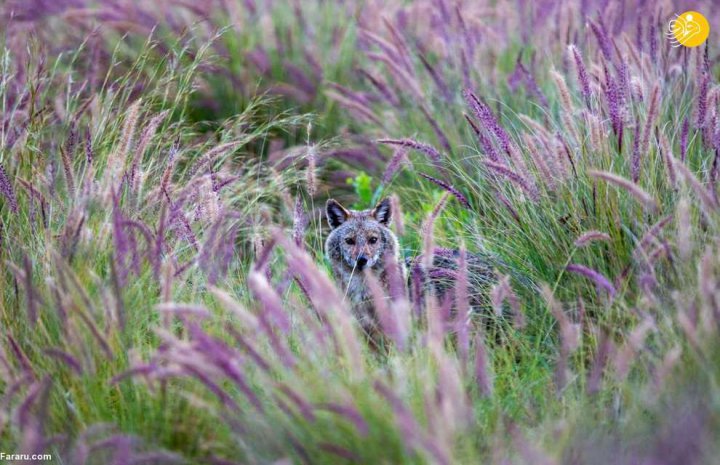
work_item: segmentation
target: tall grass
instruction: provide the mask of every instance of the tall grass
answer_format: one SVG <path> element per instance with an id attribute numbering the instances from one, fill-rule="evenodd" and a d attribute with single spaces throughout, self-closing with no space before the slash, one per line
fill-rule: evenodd
<path id="1" fill-rule="evenodd" d="M 4 7 L 7 28 L 0 83 L 0 283 L 3 332 L 0 347 L 0 448 L 5 452 L 52 453 L 57 463 L 711 463 L 717 452 L 718 400 L 718 111 L 717 68 L 711 48 L 671 49 L 662 36 L 669 15 L 683 6 L 678 2 L 526 2 L 511 10 L 508 2 L 414 2 L 410 4 L 336 3 L 211 2 L 202 5 L 120 2 L 109 5 L 78 1 L 25 9 L 13 1 Z M 412 262 L 410 292 L 387 295 L 370 279 L 387 345 L 371 350 L 320 253 L 325 230 L 319 205 L 330 190 L 347 198 L 354 187 L 360 206 L 392 192 L 403 249 Z M 489 305 L 478 315 L 470 253 L 497 265 L 498 278 L 481 289 Z M 450 297 L 439 301 L 422 283 L 434 272 L 455 281 Z M 431 255 L 455 257 L 447 248 L 459 250 L 453 270 L 427 270 Z M 707 2 L 695 8 L 710 17 L 717 7 Z"/>

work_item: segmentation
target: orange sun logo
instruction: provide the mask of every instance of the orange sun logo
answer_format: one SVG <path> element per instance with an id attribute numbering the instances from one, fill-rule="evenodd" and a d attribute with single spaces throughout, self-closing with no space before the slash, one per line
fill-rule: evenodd
<path id="1" fill-rule="evenodd" d="M 688 11 L 678 15 L 669 22 L 669 28 L 667 34 L 668 38 L 671 42 L 673 47 L 685 46 L 686 47 L 696 47 L 704 43 L 709 36 L 710 28 L 708 21 L 703 15 L 695 11 Z"/>

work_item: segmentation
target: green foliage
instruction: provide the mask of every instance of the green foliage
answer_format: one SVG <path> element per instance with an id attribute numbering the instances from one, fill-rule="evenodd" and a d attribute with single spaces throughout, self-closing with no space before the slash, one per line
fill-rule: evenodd
<path id="1" fill-rule="evenodd" d="M 362 171 L 353 178 L 347 180 L 347 184 L 352 186 L 357 199 L 356 203 L 352 207 L 356 209 L 363 209 L 372 208 L 374 205 L 374 201 L 376 198 L 372 185 L 372 177 Z"/>

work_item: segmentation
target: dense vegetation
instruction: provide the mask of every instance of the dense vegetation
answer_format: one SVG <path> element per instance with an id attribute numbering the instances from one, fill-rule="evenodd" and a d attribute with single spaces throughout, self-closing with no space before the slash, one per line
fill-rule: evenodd
<path id="1" fill-rule="evenodd" d="M 0 452 L 52 454 L 55 463 L 331 463 L 531 463 L 710 464 L 720 451 L 720 284 L 720 90 L 714 28 L 705 47 L 673 48 L 665 36 L 668 21 L 687 6 L 681 1 L 454 1 L 161 1 L 21 0 L 1 4 L 0 107 Z M 504 264 L 489 293 L 491 325 L 467 313 L 474 276 L 461 266 L 451 301 L 378 295 L 376 305 L 390 342 L 381 352 L 370 349 L 333 281 L 321 249 L 327 229 L 322 210 L 328 196 L 364 209 L 391 195 L 404 255 L 428 257 L 444 247 L 482 254 Z M 713 21 L 720 17 L 719 5 L 709 0 L 692 6 Z"/>

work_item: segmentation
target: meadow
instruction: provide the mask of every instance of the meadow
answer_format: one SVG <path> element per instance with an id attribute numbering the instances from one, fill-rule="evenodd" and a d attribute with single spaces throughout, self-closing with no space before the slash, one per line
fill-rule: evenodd
<path id="1" fill-rule="evenodd" d="M 713 1 L 579 0 L 305 0 L 155 0 L 8 0 L 0 4 L 0 453 L 50 455 L 57 464 L 553 464 L 713 464 L 720 453 L 720 56 L 717 51 L 720 5 Z M 499 277 L 482 291 L 489 304 L 481 316 L 472 311 L 473 275 L 463 264 L 452 275 L 455 290 L 442 302 L 422 289 L 430 273 L 417 266 L 408 292 L 374 296 L 387 343 L 379 352 L 369 347 L 323 254 L 326 198 L 361 210 L 389 196 L 404 257 L 429 257 L 453 249 L 489 257 Z M 689 8 L 705 14 L 712 26 L 708 41 L 697 48 L 674 47 L 666 35 L 670 19 Z"/>

